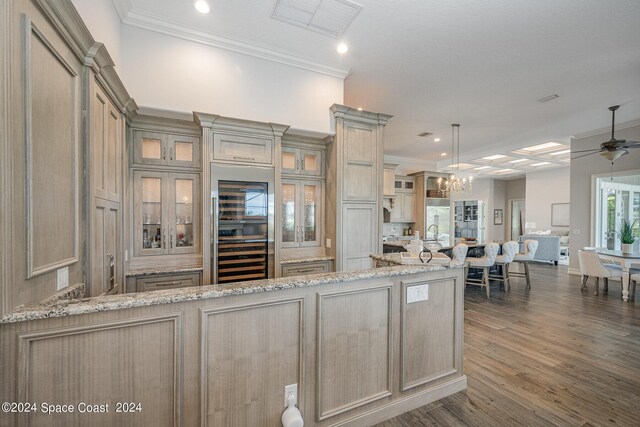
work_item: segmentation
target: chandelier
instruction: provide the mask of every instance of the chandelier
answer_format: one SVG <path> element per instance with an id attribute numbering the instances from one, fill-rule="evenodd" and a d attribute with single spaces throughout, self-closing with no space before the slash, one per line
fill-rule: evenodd
<path id="1" fill-rule="evenodd" d="M 454 123 L 452 127 L 451 173 L 449 178 L 438 178 L 438 191 L 443 197 L 447 197 L 452 193 L 458 193 L 470 190 L 472 189 L 472 177 L 466 178 L 460 178 L 459 174 L 460 168 L 460 162 L 459 158 L 460 150 L 459 136 L 460 132 L 460 124 Z M 456 145 L 457 147 L 457 160 L 456 157 Z M 457 139 L 456 136 L 456 129 L 457 131 Z"/>

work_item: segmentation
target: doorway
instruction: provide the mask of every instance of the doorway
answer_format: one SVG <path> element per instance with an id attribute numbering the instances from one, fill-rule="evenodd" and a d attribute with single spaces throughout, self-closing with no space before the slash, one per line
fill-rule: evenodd
<path id="1" fill-rule="evenodd" d="M 617 176 L 597 177 L 594 188 L 595 212 L 595 246 L 615 250 L 621 250 L 621 241 L 617 232 L 622 222 L 627 221 L 633 225 L 633 232 L 636 237 L 640 234 L 640 174 L 631 174 L 633 175 Z"/>

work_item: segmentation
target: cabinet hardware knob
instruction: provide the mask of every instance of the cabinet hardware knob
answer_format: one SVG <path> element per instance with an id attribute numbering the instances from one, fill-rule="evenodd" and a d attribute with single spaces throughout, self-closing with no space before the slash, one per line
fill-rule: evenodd
<path id="1" fill-rule="evenodd" d="M 238 156 L 234 156 L 234 159 L 239 160 L 249 160 L 254 161 L 255 159 L 256 158 L 250 157 L 244 157 Z"/>

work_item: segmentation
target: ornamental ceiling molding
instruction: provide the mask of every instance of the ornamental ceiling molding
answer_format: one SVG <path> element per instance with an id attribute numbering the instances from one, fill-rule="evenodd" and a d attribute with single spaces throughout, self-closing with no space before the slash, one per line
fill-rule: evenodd
<path id="1" fill-rule="evenodd" d="M 293 52 L 270 46 L 224 36 L 201 30 L 152 14 L 147 11 L 135 8 L 130 0 L 112 0 L 122 23 L 135 27 L 218 48 L 278 63 L 337 78 L 344 79 L 349 75 L 350 71 L 325 65 L 303 57 Z"/>

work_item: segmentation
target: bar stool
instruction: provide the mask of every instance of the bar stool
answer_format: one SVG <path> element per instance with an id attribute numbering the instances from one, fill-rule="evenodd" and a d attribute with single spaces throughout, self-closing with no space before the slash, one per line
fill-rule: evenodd
<path id="1" fill-rule="evenodd" d="M 516 254 L 513 261 L 524 264 L 524 272 L 510 272 L 510 276 L 522 277 L 526 278 L 527 289 L 531 289 L 530 282 L 529 263 L 534 259 L 535 253 L 538 247 L 538 240 L 525 240 L 524 245 L 524 253 L 520 253 Z"/>
<path id="2" fill-rule="evenodd" d="M 495 262 L 495 264 L 501 268 L 501 275 L 489 275 L 489 278 L 500 281 L 505 284 L 505 291 L 510 291 L 509 265 L 514 259 L 519 250 L 519 246 L 518 242 L 514 241 L 507 241 L 502 246 L 502 255 L 497 255 Z"/>
<path id="3" fill-rule="evenodd" d="M 466 278 L 466 284 L 486 286 L 486 294 L 488 299 L 490 297 L 489 274 L 489 268 L 494 265 L 499 249 L 499 244 L 493 242 L 485 245 L 484 250 L 484 256 L 479 258 L 470 257 L 466 258 L 466 262 L 469 268 L 482 269 L 483 271 L 482 279 L 472 279 Z"/>
<path id="4" fill-rule="evenodd" d="M 468 250 L 468 246 L 463 243 L 457 243 L 452 250 L 452 260 L 450 263 L 450 267 L 461 267 L 465 266 L 465 260 Z"/>

